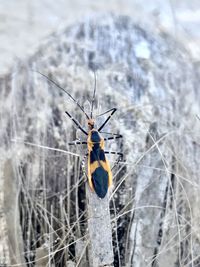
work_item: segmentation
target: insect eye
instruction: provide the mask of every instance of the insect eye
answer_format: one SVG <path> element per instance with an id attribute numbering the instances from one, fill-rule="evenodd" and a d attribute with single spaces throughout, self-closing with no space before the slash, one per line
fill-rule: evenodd
<path id="1" fill-rule="evenodd" d="M 92 121 L 88 121 L 88 125 L 91 126 L 95 125 L 94 124 L 94 122 Z"/>

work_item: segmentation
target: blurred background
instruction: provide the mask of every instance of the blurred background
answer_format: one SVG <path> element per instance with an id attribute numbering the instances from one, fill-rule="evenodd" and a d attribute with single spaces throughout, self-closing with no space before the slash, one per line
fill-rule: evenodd
<path id="1" fill-rule="evenodd" d="M 193 0 L 189 1 L 185 0 L 180 1 L 176 0 L 170 0 L 166 1 L 158 0 L 151 0 L 146 3 L 146 1 L 134 0 L 113 0 L 107 1 L 103 0 L 99 1 L 86 0 L 80 1 L 76 0 L 72 1 L 66 0 L 60 0 L 56 1 L 50 0 L 37 0 L 33 1 L 21 0 L 16 1 L 12 0 L 6 1 L 0 0 L 0 59 L 0 74 L 4 73 L 8 70 L 12 63 L 17 58 L 26 58 L 28 54 L 32 53 L 47 36 L 51 33 L 74 22 L 79 21 L 84 17 L 94 12 L 100 13 L 111 12 L 118 14 L 130 16 L 134 21 L 138 21 L 141 24 L 147 25 L 155 30 L 158 27 L 171 33 L 177 40 L 181 40 L 190 51 L 195 61 L 198 60 L 200 56 L 200 5 L 198 0 Z"/>

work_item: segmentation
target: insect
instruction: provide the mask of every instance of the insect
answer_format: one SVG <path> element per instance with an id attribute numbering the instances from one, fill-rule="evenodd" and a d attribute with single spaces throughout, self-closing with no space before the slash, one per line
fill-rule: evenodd
<path id="1" fill-rule="evenodd" d="M 120 159 L 123 157 L 123 154 L 119 152 L 110 152 L 104 150 L 105 145 L 105 141 L 115 139 L 122 138 L 121 134 L 106 133 L 112 136 L 103 139 L 101 134 L 102 130 L 109 121 L 113 115 L 117 110 L 116 108 L 112 108 L 97 116 L 109 114 L 102 124 L 98 128 L 95 124 L 95 121 L 93 117 L 93 112 L 96 90 L 96 75 L 94 71 L 95 82 L 92 100 L 91 105 L 90 115 L 88 115 L 82 106 L 75 99 L 72 95 L 54 81 L 44 74 L 43 74 L 38 71 L 35 71 L 43 76 L 57 87 L 67 94 L 76 104 L 86 117 L 88 128 L 87 132 L 80 123 L 67 111 L 65 112 L 75 125 L 87 138 L 86 140 L 76 140 L 67 144 L 72 145 L 87 145 L 87 169 L 88 167 L 87 173 L 89 185 L 91 190 L 96 192 L 96 193 L 99 198 L 103 198 L 106 196 L 108 189 L 112 184 L 112 174 L 110 165 L 108 160 L 105 155 L 109 153 L 118 155 Z"/>

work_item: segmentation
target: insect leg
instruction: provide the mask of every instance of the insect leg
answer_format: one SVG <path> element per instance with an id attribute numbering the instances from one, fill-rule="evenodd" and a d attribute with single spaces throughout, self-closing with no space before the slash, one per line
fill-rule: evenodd
<path id="1" fill-rule="evenodd" d="M 82 127 L 78 121 L 71 116 L 71 114 L 66 111 L 65 112 L 69 117 L 81 131 L 86 135 L 88 135 L 88 134 Z"/>
<path id="2" fill-rule="evenodd" d="M 123 138 L 123 136 L 119 134 L 113 134 L 113 136 L 105 138 L 104 137 L 104 141 L 116 139 Z"/>
<path id="3" fill-rule="evenodd" d="M 122 159 L 123 157 L 123 153 L 119 152 L 108 151 L 104 151 L 105 154 L 112 154 L 119 155 Z"/>
<path id="4" fill-rule="evenodd" d="M 100 130 L 103 129 L 103 128 L 111 118 L 116 111 L 118 109 L 115 108 L 113 108 L 97 116 L 100 116 L 108 113 L 111 112 L 111 113 L 104 122 L 99 128 L 98 131 L 102 131 Z"/>
<path id="5" fill-rule="evenodd" d="M 84 145 L 82 144 L 86 145 L 87 143 L 87 141 L 81 141 L 75 140 L 73 141 L 68 143 L 68 145 Z M 120 135 L 115 135 L 117 136 L 107 137 L 109 138 L 104 138 L 104 141 L 116 139 L 122 138 L 124 136 Z"/>
<path id="6" fill-rule="evenodd" d="M 74 141 L 68 143 L 68 145 L 74 145 L 87 144 L 87 142 L 85 141 L 78 141 L 74 140 Z"/>
<path id="7" fill-rule="evenodd" d="M 87 157 L 86 153 L 81 162 L 82 169 L 87 178 L 88 178 L 85 168 L 85 162 Z"/>

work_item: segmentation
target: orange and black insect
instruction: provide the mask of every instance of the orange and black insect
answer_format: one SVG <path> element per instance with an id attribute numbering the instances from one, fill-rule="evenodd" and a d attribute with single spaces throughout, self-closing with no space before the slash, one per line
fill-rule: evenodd
<path id="1" fill-rule="evenodd" d="M 107 140 L 111 140 L 115 139 L 122 138 L 122 135 L 118 134 L 110 133 L 105 133 L 111 135 L 110 137 L 104 138 L 100 135 L 104 132 L 101 132 L 104 127 L 108 122 L 116 111 L 116 108 L 112 108 L 97 116 L 102 116 L 106 114 L 109 114 L 105 120 L 100 127 L 95 127 L 95 121 L 93 118 L 93 110 L 95 98 L 96 90 L 96 74 L 94 73 L 95 78 L 95 82 L 92 101 L 91 106 L 90 116 L 86 113 L 83 107 L 74 99 L 70 93 L 69 93 L 54 81 L 45 75 L 37 71 L 39 73 L 46 78 L 51 82 L 57 87 L 66 93 L 76 104 L 85 115 L 87 119 L 88 127 L 88 131 L 86 131 L 76 119 L 72 117 L 72 115 L 68 111 L 64 111 L 73 122 L 77 128 L 81 130 L 83 134 L 87 136 L 87 140 L 83 140 L 73 141 L 67 144 L 72 145 L 87 145 L 88 153 L 87 151 L 88 163 L 88 169 L 87 173 L 89 185 L 92 191 L 95 191 L 99 198 L 103 198 L 106 196 L 108 189 L 112 184 L 112 174 L 109 162 L 106 157 L 105 154 L 109 153 L 118 155 L 120 158 L 123 157 L 123 154 L 119 152 L 112 152 L 104 150 L 105 142 Z"/>

